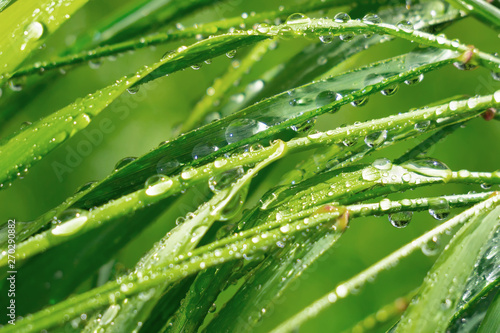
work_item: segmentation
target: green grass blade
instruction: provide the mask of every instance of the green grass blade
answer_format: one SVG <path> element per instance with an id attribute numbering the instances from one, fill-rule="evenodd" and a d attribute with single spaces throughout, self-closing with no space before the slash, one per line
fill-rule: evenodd
<path id="1" fill-rule="evenodd" d="M 489 239 L 498 227 L 500 208 L 497 207 L 490 212 L 479 212 L 478 216 L 471 219 L 460 229 L 449 244 L 447 248 L 438 259 L 426 278 L 416 300 L 411 303 L 395 330 L 397 332 L 444 331 L 454 313 L 455 307 L 459 302 L 465 287 L 467 278 L 473 270 L 475 262 L 485 241 Z M 453 279 L 445 278 L 453 275 Z"/>
<path id="2" fill-rule="evenodd" d="M 69 2 L 61 1 L 27 1 L 16 1 L 1 13 L 0 28 L 0 62 L 0 87 L 6 82 L 17 68 L 27 57 L 32 52 L 36 50 L 46 41 L 47 37 L 53 33 L 82 6 L 87 3 L 87 0 L 77 0 Z"/>
<path id="3" fill-rule="evenodd" d="M 500 327 L 500 293 L 497 293 L 493 302 L 490 306 L 486 315 L 481 324 L 479 328 L 478 333 L 484 333 L 493 332 Z"/>

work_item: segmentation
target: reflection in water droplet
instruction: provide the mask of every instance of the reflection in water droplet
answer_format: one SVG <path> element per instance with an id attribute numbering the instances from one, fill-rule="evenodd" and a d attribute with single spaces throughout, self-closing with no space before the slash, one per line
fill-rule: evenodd
<path id="1" fill-rule="evenodd" d="M 334 36 L 330 31 L 329 33 L 325 35 L 321 35 L 319 38 L 322 43 L 328 44 L 334 41 Z"/>
<path id="2" fill-rule="evenodd" d="M 341 12 L 339 13 L 337 13 L 334 17 L 334 21 L 338 23 L 344 23 L 348 22 L 351 18 L 350 17 L 347 13 Z"/>
<path id="3" fill-rule="evenodd" d="M 381 130 L 383 131 L 375 132 L 370 134 L 365 137 L 364 141 L 368 147 L 372 148 L 375 147 L 382 145 L 387 138 L 387 130 Z"/>
<path id="4" fill-rule="evenodd" d="M 352 106 L 358 107 L 366 105 L 368 103 L 369 99 L 368 97 L 365 97 L 355 100 L 352 102 L 351 103 Z"/>
<path id="5" fill-rule="evenodd" d="M 293 13 L 295 14 L 291 14 L 286 20 L 286 24 L 309 24 L 311 21 L 311 19 L 305 15 L 301 13 Z"/>
<path id="6" fill-rule="evenodd" d="M 158 174 L 150 177 L 146 180 L 145 184 L 146 192 L 145 190 L 146 195 L 153 196 L 159 195 L 164 193 L 170 189 L 173 183 L 173 181 L 168 177 L 162 174 Z"/>
<path id="7" fill-rule="evenodd" d="M 362 170 L 362 176 L 363 180 L 368 181 L 373 181 L 377 180 L 381 178 L 380 171 L 377 169 L 371 166 L 369 167 L 367 167 Z"/>
<path id="8" fill-rule="evenodd" d="M 440 246 L 439 238 L 436 236 L 435 236 L 427 242 L 421 246 L 421 249 L 424 255 L 428 256 L 432 256 L 437 254 L 439 252 Z"/>
<path id="9" fill-rule="evenodd" d="M 43 36 L 44 32 L 44 25 L 41 23 L 36 21 L 31 23 L 25 28 L 25 29 L 23 34 L 25 39 L 28 41 L 29 40 L 37 40 L 41 38 Z"/>
<path id="10" fill-rule="evenodd" d="M 411 22 L 404 20 L 402 21 L 401 21 L 396 25 L 397 27 L 398 28 L 403 31 L 409 33 L 413 32 L 414 27 L 413 26 Z"/>
<path id="11" fill-rule="evenodd" d="M 372 164 L 372 166 L 380 170 L 388 170 L 392 168 L 392 163 L 389 159 L 383 158 L 375 160 Z"/>
<path id="12" fill-rule="evenodd" d="M 430 199 L 429 202 L 429 214 L 434 218 L 438 220 L 442 220 L 449 216 L 450 211 L 450 207 L 449 204 L 447 200 L 443 198 L 438 198 L 436 199 Z"/>
<path id="13" fill-rule="evenodd" d="M 444 181 L 448 181 L 452 177 L 452 172 L 447 165 L 435 159 L 427 158 L 422 159 L 418 159 L 407 162 L 401 165 L 403 167 L 409 170 L 417 173 L 423 175 L 431 177 L 441 177 Z"/>
<path id="14" fill-rule="evenodd" d="M 398 212 L 389 214 L 389 220 L 394 227 L 399 228 L 403 228 L 407 226 L 410 222 L 412 218 L 413 214 L 413 212 L 409 211 L 404 211 L 402 212 Z"/>
<path id="15" fill-rule="evenodd" d="M 370 23 L 377 24 L 382 22 L 381 18 L 378 15 L 370 13 L 368 14 L 366 14 L 362 19 L 363 22 L 368 24 Z"/>
<path id="16" fill-rule="evenodd" d="M 381 91 L 382 95 L 387 96 L 391 96 L 395 94 L 398 91 L 399 87 L 399 86 L 395 84 L 396 85 L 392 85 L 386 88 Z"/>
<path id="17" fill-rule="evenodd" d="M 227 128 L 225 132 L 225 137 L 228 144 L 231 144 L 250 137 L 260 132 L 265 131 L 268 127 L 267 125 L 261 122 L 251 119 L 238 119 L 232 121 Z"/>
<path id="18" fill-rule="evenodd" d="M 208 181 L 209 188 L 215 193 L 227 188 L 232 184 L 244 175 L 244 170 L 242 166 L 229 170 L 221 174 L 216 175 L 210 178 Z"/>
<path id="19" fill-rule="evenodd" d="M 132 162 L 138 158 L 134 157 L 125 157 L 117 162 L 114 168 L 115 172 L 116 171 L 122 168 L 126 165 Z"/>
<path id="20" fill-rule="evenodd" d="M 422 132 L 426 131 L 429 126 L 430 126 L 431 122 L 430 120 L 425 120 L 414 124 L 414 129 L 420 132 Z"/>
<path id="21" fill-rule="evenodd" d="M 340 40 L 344 41 L 345 42 L 351 41 L 355 36 L 356 35 L 352 32 L 347 32 L 339 35 Z"/>
<path id="22" fill-rule="evenodd" d="M 421 82 L 424 78 L 424 74 L 421 74 L 417 76 L 410 79 L 405 80 L 404 83 L 407 85 L 414 85 Z"/>

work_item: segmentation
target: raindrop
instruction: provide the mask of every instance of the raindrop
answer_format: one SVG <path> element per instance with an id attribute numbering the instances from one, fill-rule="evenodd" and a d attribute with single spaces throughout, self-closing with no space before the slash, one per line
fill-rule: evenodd
<path id="1" fill-rule="evenodd" d="M 295 98 L 293 99 L 288 103 L 292 106 L 305 106 L 311 104 L 313 100 L 310 98 L 306 97 L 304 98 Z"/>
<path id="2" fill-rule="evenodd" d="M 13 91 L 17 92 L 22 91 L 23 87 L 24 87 L 25 79 L 26 78 L 22 77 L 20 78 L 16 78 L 9 80 L 8 84 L 10 89 Z"/>
<path id="3" fill-rule="evenodd" d="M 490 184 L 483 183 L 479 185 L 482 187 L 480 188 L 487 190 L 491 188 L 493 186 Z"/>
<path id="4" fill-rule="evenodd" d="M 103 62 L 98 59 L 93 59 L 95 60 L 90 60 L 88 63 L 89 67 L 92 69 L 97 69 L 101 67 L 102 63 Z"/>
<path id="5" fill-rule="evenodd" d="M 301 133 L 307 133 L 313 129 L 315 125 L 316 121 L 316 118 L 312 118 L 312 119 L 307 120 L 299 124 L 290 126 L 290 130 L 291 129 L 296 132 Z"/>
<path id="6" fill-rule="evenodd" d="M 413 212 L 409 211 L 404 211 L 400 212 L 392 213 L 388 215 L 389 219 L 389 220 L 394 227 L 399 228 L 403 228 L 407 226 L 410 222 L 412 218 L 413 214 Z"/>
<path id="7" fill-rule="evenodd" d="M 398 90 L 398 85 L 394 84 L 396 85 L 392 85 L 386 88 L 381 91 L 382 95 L 386 96 L 390 96 L 395 94 Z"/>
<path id="8" fill-rule="evenodd" d="M 396 26 L 401 30 L 408 33 L 414 32 L 413 31 L 414 28 L 411 22 L 404 20 L 399 22 L 398 22 Z"/>
<path id="9" fill-rule="evenodd" d="M 492 78 L 496 81 L 500 81 L 500 72 L 491 72 Z M 1 97 L 1 92 L 0 95 Z"/>
<path id="10" fill-rule="evenodd" d="M 385 158 L 375 160 L 372 164 L 372 166 L 380 170 L 388 170 L 392 168 L 392 162 L 389 160 Z"/>
<path id="11" fill-rule="evenodd" d="M 208 180 L 208 185 L 211 191 L 215 193 L 227 188 L 232 184 L 244 175 L 244 170 L 242 166 L 235 168 L 214 176 Z"/>
<path id="12" fill-rule="evenodd" d="M 21 123 L 20 130 L 23 130 L 27 128 L 32 125 L 32 123 L 28 121 Z"/>
<path id="13" fill-rule="evenodd" d="M 383 130 L 381 131 L 375 132 L 370 134 L 365 137 L 364 141 L 368 147 L 373 148 L 373 147 L 377 147 L 384 143 L 384 142 L 387 138 L 387 130 Z"/>
<path id="14" fill-rule="evenodd" d="M 380 171 L 375 168 L 371 166 L 367 167 L 362 170 L 362 179 L 366 181 L 375 181 L 379 179 L 380 179 L 381 175 L 380 176 Z"/>
<path id="15" fill-rule="evenodd" d="M 191 154 L 193 159 L 196 160 L 202 158 L 211 154 L 219 149 L 217 146 L 213 145 L 203 142 L 200 143 L 194 146 Z"/>
<path id="16" fill-rule="evenodd" d="M 321 66 L 326 64 L 328 60 L 325 56 L 320 56 L 319 58 L 318 56 L 317 63 L 317 64 Z"/>
<path id="17" fill-rule="evenodd" d="M 162 174 L 169 175 L 181 165 L 178 160 L 171 160 L 171 158 L 166 156 L 159 160 L 157 164 L 156 171 L 158 174 Z"/>
<path id="18" fill-rule="evenodd" d="M 250 137 L 260 132 L 265 131 L 268 127 L 267 125 L 261 122 L 251 119 L 236 119 L 231 122 L 227 128 L 225 132 L 225 137 L 228 144 L 231 144 Z"/>
<path id="19" fill-rule="evenodd" d="M 199 70 L 202 66 L 201 64 L 194 64 L 190 66 L 192 67 L 191 68 L 195 70 Z"/>
<path id="20" fill-rule="evenodd" d="M 450 207 L 449 204 L 447 200 L 443 198 L 436 198 L 438 199 L 433 199 L 429 200 L 429 214 L 434 218 L 438 220 L 442 220 L 449 216 L 450 211 Z"/>
<path id="21" fill-rule="evenodd" d="M 368 14 L 366 14 L 362 19 L 363 22 L 370 24 L 377 24 L 382 22 L 381 18 L 378 15 L 370 13 Z"/>
<path id="22" fill-rule="evenodd" d="M 107 325 L 111 323 L 118 313 L 120 309 L 120 306 L 115 304 L 116 305 L 112 305 L 105 311 L 100 320 L 100 325 Z"/>
<path id="23" fill-rule="evenodd" d="M 52 234 L 58 236 L 65 236 L 74 234 L 82 228 L 86 222 L 88 218 L 88 212 L 80 209 L 68 209 L 60 214 L 57 218 L 58 225 L 50 231 Z"/>
<path id="24" fill-rule="evenodd" d="M 407 85 L 414 85 L 421 82 L 424 78 L 424 75 L 422 74 L 419 75 L 410 79 L 405 80 L 404 83 Z"/>
<path id="25" fill-rule="evenodd" d="M 368 97 L 365 97 L 358 99 L 351 102 L 351 105 L 355 107 L 358 107 L 366 105 L 368 103 L 369 99 Z"/>
<path id="26" fill-rule="evenodd" d="M 181 173 L 181 177 L 182 179 L 187 180 L 196 176 L 197 172 L 197 171 L 195 168 L 191 167 L 185 167 L 182 171 Z"/>
<path id="27" fill-rule="evenodd" d="M 153 196 L 159 195 L 164 193 L 169 190 L 172 186 L 173 182 L 170 178 L 166 176 L 161 174 L 157 174 L 152 176 L 147 179 L 145 183 L 146 195 Z"/>
<path id="28" fill-rule="evenodd" d="M 38 21 L 34 21 L 27 26 L 24 31 L 24 38 L 27 40 L 37 40 L 41 38 L 43 36 L 44 32 L 44 25 Z"/>
<path id="29" fill-rule="evenodd" d="M 328 90 L 326 90 L 321 92 L 316 96 L 315 100 L 316 106 L 321 107 L 331 103 L 338 100 L 342 99 L 342 95 L 338 93 Z"/>
<path id="30" fill-rule="evenodd" d="M 429 126 L 430 126 L 431 122 L 430 120 L 425 120 L 414 124 L 414 129 L 420 132 L 422 132 L 426 131 Z"/>
<path id="31" fill-rule="evenodd" d="M 127 87 L 127 92 L 130 94 L 136 94 L 139 90 L 140 88 L 139 87 L 141 86 L 137 85 L 136 86 L 132 86 L 128 88 Z"/>
<path id="32" fill-rule="evenodd" d="M 216 304 L 214 302 L 210 307 L 208 311 L 209 313 L 213 313 L 216 312 L 217 308 Z"/>
<path id="33" fill-rule="evenodd" d="M 433 177 L 439 177 L 444 178 L 444 182 L 451 178 L 452 172 L 447 165 L 435 159 L 429 158 L 423 158 L 425 159 L 420 159 L 409 161 L 401 165 L 403 167 L 409 170 L 426 176 Z"/>
<path id="34" fill-rule="evenodd" d="M 437 254 L 439 252 L 440 246 L 439 238 L 435 235 L 434 237 L 421 246 L 422 253 L 427 256 L 433 256 Z"/>
<path id="35" fill-rule="evenodd" d="M 286 20 L 286 24 L 309 24 L 311 21 L 311 19 L 305 15 L 301 13 L 293 13 L 295 14 L 291 14 Z"/>
<path id="36" fill-rule="evenodd" d="M 122 168 L 128 164 L 132 162 L 138 158 L 134 157 L 125 157 L 117 162 L 114 168 L 115 172 L 116 171 Z"/>
<path id="37" fill-rule="evenodd" d="M 334 36 L 330 31 L 328 34 L 319 36 L 319 40 L 323 43 L 328 44 L 334 41 Z"/>
<path id="38" fill-rule="evenodd" d="M 339 36 L 340 40 L 341 40 L 345 42 L 351 41 L 355 36 L 356 35 L 352 32 L 347 32 L 343 34 L 340 34 Z"/>
<path id="39" fill-rule="evenodd" d="M 95 181 L 92 181 L 88 182 L 79 187 L 75 192 L 75 194 L 82 192 L 87 190 L 95 184 L 98 183 Z"/>
<path id="40" fill-rule="evenodd" d="M 228 52 L 227 51 L 226 56 L 229 58 L 234 58 L 236 54 L 236 50 L 232 50 Z"/>
<path id="41" fill-rule="evenodd" d="M 350 17 L 347 13 L 343 12 L 339 12 L 341 13 L 337 13 L 334 17 L 334 21 L 338 23 L 344 23 L 348 22 L 351 18 Z"/>

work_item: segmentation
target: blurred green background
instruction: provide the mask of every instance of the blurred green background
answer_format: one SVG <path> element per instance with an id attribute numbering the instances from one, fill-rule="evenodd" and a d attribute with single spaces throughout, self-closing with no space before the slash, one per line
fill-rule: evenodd
<path id="1" fill-rule="evenodd" d="M 18 221 L 30 221 L 60 203 L 80 186 L 89 181 L 102 179 L 112 171 L 117 161 L 124 157 L 142 155 L 161 142 L 172 138 L 172 132 L 187 116 L 194 105 L 206 92 L 216 78 L 225 72 L 232 62 L 245 54 L 247 49 L 238 50 L 235 58 L 220 57 L 198 70 L 188 69 L 158 80 L 133 95 L 125 94 L 93 121 L 91 125 L 33 167 L 24 179 L 16 181 L 12 187 L 0 192 L 0 221 L 14 218 Z M 283 297 L 281 302 L 269 310 L 258 331 L 266 331 L 332 289 L 340 282 L 352 276 L 437 224 L 427 213 L 416 213 L 408 228 L 398 229 L 391 226 L 386 217 L 356 219 L 334 248 L 327 252 Z M 467 72 L 450 67 L 426 75 L 424 81 L 414 87 L 401 86 L 398 93 L 390 97 L 380 95 L 372 96 L 366 106 L 359 108 L 345 106 L 337 114 L 323 116 L 318 119 L 316 127 L 319 131 L 334 128 L 341 124 L 381 117 L 404 111 L 459 94 L 471 95 L 491 93 L 500 88 L 498 82 L 493 80 L 489 72 L 481 68 Z M 33 96 L 27 95 L 30 103 L 1 129 L 2 138 L 16 131 L 24 121 L 34 121 L 57 110 L 78 98 L 109 84 L 123 75 L 133 72 L 143 65 L 155 63 L 166 52 L 186 42 L 159 46 L 121 55 L 114 62 L 106 58 L 97 70 L 85 65 L 53 78 L 41 92 Z M 360 319 L 401 295 L 417 287 L 436 257 L 428 257 L 418 253 L 410 257 L 389 272 L 385 272 L 356 295 L 340 301 L 303 327 L 304 332 L 324 330 L 341 331 L 355 318 Z M 480 118 L 471 122 L 431 150 L 429 155 L 439 159 L 455 170 L 493 171 L 499 169 L 500 127 L 497 121 L 487 122 Z M 67 23 L 32 60 L 45 59 L 56 54 L 80 32 L 92 26 L 116 7 L 123 5 L 123 1 L 92 1 Z M 118 259 L 128 267 L 133 267 L 138 258 L 171 228 L 176 217 L 196 208 L 196 203 L 200 198 L 195 194 L 186 195 L 181 204 L 170 209 L 120 252 Z M 285 3 L 281 1 L 249 1 L 232 0 L 198 12 L 181 23 L 185 26 L 240 15 L 245 12 L 272 10 Z M 445 32 L 450 39 L 457 38 L 486 52 L 498 51 L 499 42 L 497 33 L 472 18 L 467 18 L 447 28 Z M 245 83 L 255 80 L 263 71 L 286 60 L 313 40 L 287 40 L 281 42 L 277 49 L 269 52 L 244 78 Z M 343 69 L 353 68 L 409 51 L 416 46 L 406 41 L 396 40 L 372 48 L 353 58 Z M 390 198 L 412 198 L 481 190 L 479 186 L 441 185 L 396 195 Z M 298 154 L 289 157 L 260 175 L 261 187 L 271 186 L 283 171 L 292 168 L 300 160 L 308 158 L 307 154 Z M 94 137 L 88 156 L 62 174 L 54 169 L 54 163 L 64 163 L 83 140 L 90 141 L 88 137 Z M 368 157 L 367 162 L 379 157 L 394 158 L 419 141 L 415 140 Z M 100 138 L 94 135 L 104 119 L 110 119 L 113 129 Z M 261 193 L 257 191 L 250 198 L 250 204 L 255 203 Z M 331 17 L 340 9 L 334 9 L 325 14 Z"/>

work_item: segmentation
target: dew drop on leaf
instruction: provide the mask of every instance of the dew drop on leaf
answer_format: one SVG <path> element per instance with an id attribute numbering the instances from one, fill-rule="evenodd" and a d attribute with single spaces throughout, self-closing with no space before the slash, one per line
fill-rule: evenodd
<path id="1" fill-rule="evenodd" d="M 413 214 L 413 212 L 409 211 L 401 211 L 403 212 L 398 212 L 389 214 L 388 216 L 389 220 L 394 227 L 399 228 L 403 228 L 407 226 L 410 222 L 412 218 Z"/>
<path id="2" fill-rule="evenodd" d="M 351 102 L 351 105 L 355 107 L 360 107 L 366 105 L 368 103 L 369 99 L 368 97 L 365 97 L 358 99 Z"/>
<path id="3" fill-rule="evenodd" d="M 26 27 L 23 33 L 25 39 L 28 40 L 36 40 L 40 39 L 43 35 L 45 30 L 43 24 L 37 21 L 35 21 L 26 26 Z"/>
<path id="4" fill-rule="evenodd" d="M 116 171 L 122 168 L 128 164 L 132 162 L 138 158 L 134 157 L 125 157 L 117 162 L 114 168 L 115 172 Z"/>
<path id="5" fill-rule="evenodd" d="M 382 90 L 381 91 L 382 95 L 387 96 L 391 96 L 395 94 L 398 91 L 399 87 L 398 85 L 392 85 Z"/>
<path id="6" fill-rule="evenodd" d="M 414 85 L 421 82 L 424 78 L 424 76 L 425 75 L 421 74 L 417 76 L 406 80 L 403 82 L 407 85 Z"/>
<path id="7" fill-rule="evenodd" d="M 286 20 L 286 24 L 309 24 L 311 21 L 311 19 L 305 15 L 301 13 L 293 13 L 295 14 L 291 14 Z"/>
<path id="8" fill-rule="evenodd" d="M 344 23 L 348 22 L 351 18 L 350 17 L 347 13 L 343 12 L 338 12 L 334 17 L 334 21 L 338 23 Z"/>
<path id="9" fill-rule="evenodd" d="M 383 144 L 384 142 L 387 138 L 387 130 L 383 130 L 381 131 L 375 132 L 367 135 L 364 140 L 365 144 L 370 148 L 377 147 Z"/>
<path id="10" fill-rule="evenodd" d="M 146 195 L 150 196 L 154 196 L 162 194 L 169 190 L 172 186 L 173 182 L 170 178 L 162 174 L 157 174 L 150 177 L 146 180 L 145 184 L 146 192 L 145 190 Z"/>
<path id="11" fill-rule="evenodd" d="M 327 34 L 319 36 L 319 40 L 323 43 L 328 44 L 334 41 L 334 35 L 330 32 Z"/>
<path id="12" fill-rule="evenodd" d="M 450 208 L 449 204 L 447 200 L 443 198 L 437 198 L 433 199 L 429 199 L 429 214 L 434 218 L 437 220 L 442 220 L 448 217 L 448 216 L 450 212 Z"/>
<path id="13" fill-rule="evenodd" d="M 439 238 L 435 235 L 434 237 L 421 246 L 422 253 L 427 256 L 433 256 L 437 254 L 439 252 L 440 246 Z"/>
<path id="14" fill-rule="evenodd" d="M 431 122 L 430 120 L 424 120 L 416 123 L 415 122 L 414 129 L 420 132 L 422 132 L 426 131 L 429 126 L 430 126 Z"/>
<path id="15" fill-rule="evenodd" d="M 380 170 L 388 170 L 392 168 L 392 162 L 389 160 L 385 158 L 375 160 L 372 164 L 372 166 Z"/>
<path id="16" fill-rule="evenodd" d="M 339 35 L 340 40 L 344 41 L 345 42 L 351 41 L 355 36 L 356 35 L 352 32 L 347 32 Z"/>
<path id="17" fill-rule="evenodd" d="M 315 99 L 316 106 L 321 107 L 325 105 L 329 104 L 337 100 L 339 100 L 343 97 L 340 94 L 329 90 L 326 90 L 319 93 L 318 94 Z"/>
<path id="18" fill-rule="evenodd" d="M 228 188 L 232 184 L 242 177 L 244 173 L 243 167 L 239 166 L 239 167 L 232 169 L 217 175 L 213 176 L 208 180 L 208 184 L 211 191 L 215 193 L 219 192 L 224 189 Z"/>
<path id="19" fill-rule="evenodd" d="M 413 32 L 414 28 L 411 22 L 405 20 L 401 20 L 403 21 L 398 22 L 396 26 L 401 30 L 405 32 L 409 33 Z"/>
<path id="20" fill-rule="evenodd" d="M 381 18 L 377 15 L 372 13 L 368 13 L 370 14 L 366 14 L 362 19 L 363 22 L 366 23 L 371 24 L 369 23 L 376 24 L 380 23 L 382 22 Z"/>
<path id="21" fill-rule="evenodd" d="M 447 165 L 442 162 L 435 159 L 429 158 L 423 158 L 409 161 L 401 165 L 403 167 L 410 171 L 412 171 L 425 176 L 434 177 L 441 177 L 446 181 L 450 179 L 452 175 L 452 172 Z"/>
<path id="22" fill-rule="evenodd" d="M 362 170 L 362 179 L 366 181 L 375 181 L 381 178 L 380 171 L 373 167 L 374 166 L 370 166 L 365 168 Z"/>
<path id="23" fill-rule="evenodd" d="M 68 236 L 73 234 L 80 230 L 84 226 L 87 221 L 88 217 L 88 212 L 80 209 L 68 209 L 60 214 L 57 219 L 58 225 L 50 231 L 52 234 L 58 236 Z"/>
<path id="24" fill-rule="evenodd" d="M 196 160 L 209 155 L 219 149 L 218 147 L 209 143 L 201 142 L 194 146 L 191 155 L 194 160 Z"/>
<path id="25" fill-rule="evenodd" d="M 236 119 L 231 122 L 227 128 L 225 132 L 225 137 L 228 144 L 231 144 L 250 137 L 258 133 L 267 130 L 268 126 L 262 122 L 257 121 L 252 119 Z"/>

